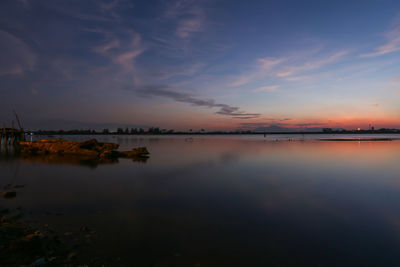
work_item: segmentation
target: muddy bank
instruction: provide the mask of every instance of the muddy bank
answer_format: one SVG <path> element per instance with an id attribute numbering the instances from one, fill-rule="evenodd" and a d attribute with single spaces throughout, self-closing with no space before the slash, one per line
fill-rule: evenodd
<path id="1" fill-rule="evenodd" d="M 65 156 L 71 159 L 75 157 L 81 160 L 104 160 L 105 162 L 114 160 L 120 158 L 130 158 L 135 159 L 148 157 L 149 153 L 146 147 L 133 148 L 131 151 L 118 151 L 119 145 L 114 143 L 103 143 L 99 142 L 95 139 L 91 139 L 87 141 L 79 142 L 81 141 L 67 141 L 63 139 L 52 139 L 48 140 L 45 140 L 29 142 L 19 142 L 19 151 L 23 157 L 44 156 L 50 155 L 55 156 Z"/>

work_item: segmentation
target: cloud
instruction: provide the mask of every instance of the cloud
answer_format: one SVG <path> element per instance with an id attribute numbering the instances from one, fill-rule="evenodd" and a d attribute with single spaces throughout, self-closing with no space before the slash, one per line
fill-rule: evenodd
<path id="1" fill-rule="evenodd" d="M 205 17 L 203 13 L 203 10 L 199 8 L 195 8 L 189 13 L 190 17 L 181 20 L 178 25 L 176 32 L 176 33 L 179 37 L 184 39 L 188 38 L 194 33 L 203 31 L 205 22 Z"/>
<path id="2" fill-rule="evenodd" d="M 253 90 L 254 93 L 263 92 L 270 92 L 274 91 L 279 87 L 276 85 L 270 85 L 272 86 L 268 86 L 260 87 L 258 88 Z"/>
<path id="3" fill-rule="evenodd" d="M 293 73 L 289 71 L 286 72 L 279 72 L 275 75 L 278 77 L 284 77 L 289 76 Z"/>
<path id="4" fill-rule="evenodd" d="M 215 108 L 220 108 L 216 113 L 217 114 L 228 116 L 239 119 L 250 119 L 259 117 L 262 114 L 256 113 L 248 113 L 241 111 L 239 107 L 232 106 L 225 104 L 217 103 L 212 99 L 204 99 L 196 97 L 186 93 L 178 92 L 170 90 L 168 85 L 147 85 L 135 90 L 138 95 L 144 97 L 152 97 L 159 96 L 169 98 L 174 100 L 174 101 L 191 104 L 191 105 L 204 107 Z"/>
<path id="5" fill-rule="evenodd" d="M 198 62 L 200 63 L 186 64 L 179 66 L 177 65 L 172 68 L 171 66 L 161 68 L 155 68 L 155 69 L 151 71 L 151 76 L 152 75 L 159 78 L 158 79 L 166 80 L 177 76 L 192 76 L 202 70 L 205 66 L 205 65 L 206 64 Z"/>
<path id="6" fill-rule="evenodd" d="M 279 77 L 285 77 L 290 76 L 294 74 L 312 70 L 320 68 L 331 63 L 333 63 L 337 61 L 349 53 L 348 52 L 347 50 L 343 50 L 327 56 L 317 59 L 305 62 L 304 64 L 300 64 L 300 65 L 287 68 L 285 72 L 281 72 L 277 73 L 278 78 Z M 281 76 L 278 75 L 280 74 Z M 283 76 L 281 75 L 284 74 Z"/>
<path id="7" fill-rule="evenodd" d="M 111 0 L 113 1 L 105 2 L 100 1 L 99 4 L 100 8 L 106 11 L 112 10 L 112 9 L 116 8 L 120 4 L 120 0 Z"/>
<path id="8" fill-rule="evenodd" d="M 104 37 L 103 43 L 92 48 L 92 51 L 109 59 L 113 63 L 120 67 L 113 71 L 119 75 L 129 75 L 133 80 L 135 84 L 139 84 L 141 77 L 140 69 L 136 65 L 137 58 L 145 52 L 147 48 L 142 41 L 141 35 L 135 32 L 128 30 L 121 30 L 114 32 L 110 32 L 97 29 L 85 29 L 85 31 L 97 33 Z"/>
<path id="9" fill-rule="evenodd" d="M 235 81 L 230 84 L 231 86 L 238 87 L 246 84 L 254 80 L 265 76 L 273 68 L 286 60 L 285 58 L 280 58 L 267 57 L 263 58 L 260 58 L 256 60 L 256 65 L 252 72 L 239 76 Z"/>
<path id="10" fill-rule="evenodd" d="M 21 74 L 27 71 L 32 71 L 36 63 L 36 56 L 26 44 L 20 39 L 15 36 L 8 33 L 4 31 L 0 30 L 0 52 L 0 71 L 0 76 L 5 75 L 12 75 Z"/>
<path id="11" fill-rule="evenodd" d="M 30 8 L 30 4 L 28 0 L 19 0 L 20 2 L 24 7 L 24 8 L 29 9 Z"/>
<path id="12" fill-rule="evenodd" d="M 200 6 L 198 1 L 188 0 L 178 0 L 170 3 L 165 12 L 164 17 L 171 20 L 177 20 L 176 25 L 176 29 L 175 34 L 179 37 L 183 39 L 187 39 L 191 37 L 195 33 L 204 31 L 206 19 L 204 9 Z"/>
<path id="13" fill-rule="evenodd" d="M 310 127 L 319 126 L 323 126 L 327 124 L 315 122 L 310 122 L 312 123 L 305 123 L 295 124 L 295 126 L 302 127 Z"/>
<path id="14" fill-rule="evenodd" d="M 236 87 L 242 86 L 256 80 L 262 79 L 266 77 L 274 77 L 283 78 L 287 80 L 299 80 L 307 76 L 295 76 L 301 73 L 314 70 L 337 61 L 349 53 L 346 49 L 335 53 L 326 55 L 312 60 L 304 60 L 304 54 L 299 53 L 298 55 L 278 58 L 268 57 L 256 59 L 256 64 L 252 71 L 240 76 L 233 82 L 229 85 Z"/>
<path id="15" fill-rule="evenodd" d="M 306 130 L 312 130 L 317 131 L 322 129 L 320 128 L 327 124 L 318 122 L 302 123 L 288 123 L 287 121 L 293 120 L 290 118 L 285 118 L 283 119 L 266 119 L 266 122 L 248 122 L 240 123 L 238 130 L 250 130 L 258 132 L 282 132 L 295 131 L 304 130 L 304 128 L 311 127 Z"/>
<path id="16" fill-rule="evenodd" d="M 142 54 L 145 50 L 145 49 L 141 44 L 141 38 L 139 34 L 135 34 L 130 43 L 126 51 L 123 52 L 114 58 L 115 61 L 126 68 L 130 69 L 133 65 L 133 60 L 135 59 Z"/>
<path id="17" fill-rule="evenodd" d="M 95 47 L 93 50 L 98 53 L 104 55 L 108 53 L 110 51 L 108 50 L 119 48 L 120 46 L 120 41 L 117 39 L 113 39 L 115 40 L 111 40 L 101 45 Z"/>
<path id="18" fill-rule="evenodd" d="M 400 26 L 397 26 L 386 34 L 386 44 L 380 46 L 376 48 L 374 52 L 369 53 L 360 55 L 360 57 L 364 57 L 365 58 L 370 57 L 374 57 L 379 56 L 390 53 L 400 50 Z"/>

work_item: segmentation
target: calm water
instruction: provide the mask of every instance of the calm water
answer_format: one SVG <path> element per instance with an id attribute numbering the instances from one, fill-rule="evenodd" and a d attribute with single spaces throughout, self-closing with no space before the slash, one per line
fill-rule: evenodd
<path id="1" fill-rule="evenodd" d="M 124 136 L 95 136 L 100 140 L 120 143 L 122 150 L 146 145 L 152 156 L 144 163 L 121 158 L 117 164 L 85 165 L 78 162 L 65 162 L 49 163 L 0 157 L 0 185 L 13 184 L 25 184 L 25 188 L 17 189 L 17 198 L 9 200 L 0 199 L 0 206 L 22 206 L 27 213 L 26 219 L 48 224 L 61 231 L 70 231 L 84 225 L 97 232 L 97 237 L 88 252 L 118 266 L 225 266 L 306 265 L 311 266 L 342 265 L 400 265 L 400 141 L 360 142 L 342 142 L 313 140 L 319 136 L 275 136 L 252 136 L 152 136 L 146 137 Z M 64 138 L 77 140 L 89 138 L 76 136 Z M 63 214 L 56 217 L 48 212 Z"/>

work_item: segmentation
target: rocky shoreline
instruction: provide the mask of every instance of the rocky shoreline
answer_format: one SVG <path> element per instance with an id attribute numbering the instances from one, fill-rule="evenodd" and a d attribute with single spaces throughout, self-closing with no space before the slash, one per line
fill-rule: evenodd
<path id="1" fill-rule="evenodd" d="M 90 258 L 84 253 L 90 246 L 97 235 L 96 232 L 89 230 L 88 226 L 83 226 L 78 229 L 72 229 L 72 231 L 63 233 L 56 230 L 47 224 L 42 225 L 38 225 L 34 223 L 23 222 L 22 219 L 25 215 L 23 209 L 20 207 L 12 209 L 0 207 L 0 266 L 88 266 L 89 263 L 92 266 L 103 266 L 104 263 L 98 258 Z"/>

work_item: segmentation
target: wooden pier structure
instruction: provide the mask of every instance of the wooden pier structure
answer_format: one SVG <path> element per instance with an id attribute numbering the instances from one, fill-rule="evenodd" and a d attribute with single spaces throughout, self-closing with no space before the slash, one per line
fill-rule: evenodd
<path id="1" fill-rule="evenodd" d="M 15 117 L 16 117 L 19 128 L 20 129 L 16 129 L 14 126 L 14 121 L 12 121 L 12 127 L 10 128 L 6 128 L 5 124 L 3 122 L 3 126 L 0 132 L 0 142 L 5 148 L 9 145 L 15 145 L 19 144 L 20 141 L 25 141 L 25 133 L 23 129 L 22 125 L 16 112 L 14 110 Z"/>
<path id="2" fill-rule="evenodd" d="M 12 128 L 7 128 L 3 127 L 0 132 L 0 142 L 5 146 L 9 145 L 13 145 L 17 144 L 21 141 L 25 141 L 25 134 L 23 130 L 20 130 Z"/>

